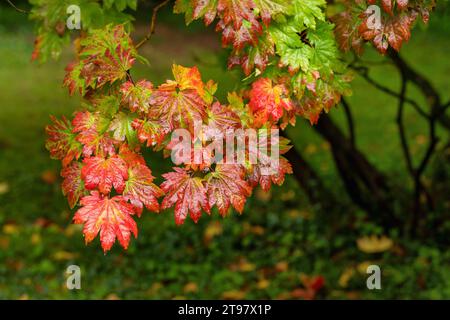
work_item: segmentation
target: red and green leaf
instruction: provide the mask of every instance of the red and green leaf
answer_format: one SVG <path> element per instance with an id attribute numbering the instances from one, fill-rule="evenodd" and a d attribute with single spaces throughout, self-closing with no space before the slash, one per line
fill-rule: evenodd
<path id="1" fill-rule="evenodd" d="M 161 188 L 166 194 L 162 202 L 161 209 L 167 209 L 175 206 L 175 220 L 176 224 L 183 224 L 188 215 L 195 222 L 197 223 L 202 214 L 202 209 L 209 213 L 210 210 L 207 197 L 207 190 L 201 178 L 192 176 L 192 173 L 180 168 L 174 168 L 175 171 L 163 174 L 165 181 L 161 184 Z"/>
<path id="2" fill-rule="evenodd" d="M 144 164 L 137 164 L 129 168 L 128 173 L 128 177 L 123 194 L 124 198 L 130 201 L 136 209 L 136 210 L 140 215 L 144 206 L 149 210 L 155 212 L 159 212 L 159 204 L 157 198 L 161 197 L 163 193 L 161 189 L 153 183 L 154 177 L 153 177 L 150 169 Z"/>
<path id="3" fill-rule="evenodd" d="M 78 162 L 74 162 L 68 166 L 64 167 L 61 172 L 61 175 L 64 179 L 62 183 L 62 189 L 63 193 L 67 198 L 71 209 L 75 207 L 79 199 L 85 192 L 84 184 L 81 177 L 81 172 L 82 164 Z"/>
<path id="4" fill-rule="evenodd" d="M 74 160 L 79 159 L 82 153 L 82 146 L 76 139 L 76 134 L 72 132 L 73 128 L 71 124 L 64 116 L 59 120 L 51 115 L 51 120 L 53 121 L 53 125 L 48 125 L 46 128 L 47 139 L 46 143 L 46 147 L 49 151 L 52 158 L 61 160 L 63 165 L 66 166 Z"/>
<path id="5" fill-rule="evenodd" d="M 217 165 L 214 171 L 210 173 L 206 179 L 208 191 L 208 201 L 211 208 L 216 205 L 221 215 L 225 217 L 231 205 L 238 213 L 242 213 L 247 198 L 251 195 L 252 189 L 249 184 L 245 180 L 245 169 L 240 165 L 222 164 L 224 165 Z"/>

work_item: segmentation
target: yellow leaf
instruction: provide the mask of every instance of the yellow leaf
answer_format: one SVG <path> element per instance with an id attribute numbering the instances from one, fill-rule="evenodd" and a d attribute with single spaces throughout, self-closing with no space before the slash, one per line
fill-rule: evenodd
<path id="1" fill-rule="evenodd" d="M 83 228 L 84 227 L 80 224 L 70 224 L 65 228 L 64 233 L 66 236 L 70 237 L 77 233 L 81 233 Z"/>
<path id="2" fill-rule="evenodd" d="M 184 289 L 183 289 L 185 293 L 194 293 L 198 291 L 198 286 L 197 284 L 193 282 L 191 282 L 187 283 L 184 287 Z"/>
<path id="3" fill-rule="evenodd" d="M 355 272 L 355 270 L 353 267 L 349 267 L 345 269 L 339 278 L 338 282 L 341 287 L 345 288 L 347 287 L 350 280 L 353 276 Z"/>
<path id="4" fill-rule="evenodd" d="M 245 298 L 246 294 L 246 292 L 241 290 L 230 290 L 222 293 L 222 299 L 229 300 L 241 300 Z"/>
<path id="5" fill-rule="evenodd" d="M 369 237 L 364 237 L 357 239 L 357 245 L 359 250 L 366 253 L 377 253 L 387 251 L 391 249 L 393 245 L 393 241 L 387 237 L 386 236 L 378 237 L 374 235 L 373 235 Z"/>
<path id="6" fill-rule="evenodd" d="M 6 234 L 11 234 L 9 235 L 15 234 L 19 232 L 19 228 L 16 224 L 8 223 L 10 224 L 5 224 L 3 227 L 3 232 Z"/>
<path id="7" fill-rule="evenodd" d="M 6 182 L 0 182 L 0 195 L 7 193 L 9 190 L 9 184 Z"/>
<path id="8" fill-rule="evenodd" d="M 53 258 L 58 261 L 67 260 L 71 260 L 75 259 L 78 255 L 76 253 L 72 253 L 65 251 L 58 251 L 53 254 Z"/>
<path id="9" fill-rule="evenodd" d="M 207 245 L 208 244 L 212 241 L 213 238 L 222 234 L 223 230 L 222 224 L 218 221 L 211 221 L 205 229 L 204 234 L 204 241 Z"/>
<path id="10" fill-rule="evenodd" d="M 261 188 L 257 188 L 255 194 L 256 198 L 263 202 L 267 202 L 271 200 L 272 197 L 272 193 L 269 189 L 269 191 L 265 191 Z"/>
<path id="11" fill-rule="evenodd" d="M 289 266 L 287 262 L 285 261 L 282 261 L 278 262 L 275 266 L 276 271 L 279 272 L 284 272 L 288 270 Z"/>
<path id="12" fill-rule="evenodd" d="M 269 287 L 270 283 L 268 280 L 263 278 L 264 279 L 260 279 L 257 283 L 256 287 L 261 290 L 263 290 Z"/>
<path id="13" fill-rule="evenodd" d="M 41 242 L 41 238 L 40 234 L 36 233 L 33 233 L 30 239 L 31 244 L 35 245 L 40 243 Z"/>
<path id="14" fill-rule="evenodd" d="M 120 300 L 120 298 L 117 294 L 113 293 L 109 294 L 106 298 L 106 300 Z"/>
<path id="15" fill-rule="evenodd" d="M 359 273 L 361 274 L 365 274 L 367 273 L 367 269 L 370 265 L 374 264 L 370 261 L 364 261 L 360 263 L 359 263 L 356 268 Z"/>
<path id="16" fill-rule="evenodd" d="M 245 272 L 249 272 L 255 270 L 256 267 L 255 264 L 249 262 L 245 257 L 241 257 L 237 262 L 230 265 L 230 269 L 236 271 Z"/>
<path id="17" fill-rule="evenodd" d="M 282 201 L 287 201 L 295 199 L 295 194 L 294 190 L 290 189 L 292 190 L 288 190 L 287 192 L 283 192 L 280 197 Z"/>

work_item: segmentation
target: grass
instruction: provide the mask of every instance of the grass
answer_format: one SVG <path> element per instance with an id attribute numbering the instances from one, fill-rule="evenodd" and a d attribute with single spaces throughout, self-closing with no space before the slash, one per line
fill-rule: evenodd
<path id="1" fill-rule="evenodd" d="M 86 247 L 83 242 L 80 228 L 70 224 L 71 213 L 60 191 L 58 175 L 59 165 L 50 159 L 44 147 L 44 127 L 49 121 L 49 115 L 69 115 L 78 107 L 79 98 L 69 96 L 61 86 L 65 66 L 72 54 L 68 49 L 60 60 L 41 65 L 30 63 L 33 39 L 28 26 L 0 27 L 0 82 L 2 86 L 0 98 L 0 298 L 136 298 L 140 299 L 173 298 L 289 298 L 294 290 L 302 287 L 300 274 L 322 274 L 326 279 L 325 289 L 318 296 L 324 298 L 450 298 L 449 254 L 422 244 L 397 242 L 392 250 L 373 255 L 359 251 L 355 241 L 360 236 L 377 232 L 377 228 L 369 223 L 342 230 L 329 229 L 330 218 L 316 215 L 293 179 L 289 178 L 284 186 L 265 194 L 259 191 L 250 199 L 242 216 L 234 214 L 223 220 L 216 215 L 203 217 L 197 226 L 189 220 L 183 227 L 175 227 L 171 211 L 158 215 L 146 213 L 139 220 L 140 235 L 126 252 L 116 246 L 104 256 L 97 241 Z M 162 24 L 143 54 L 150 60 L 151 66 L 141 66 L 133 75 L 137 78 L 144 77 L 158 84 L 169 77 L 171 64 L 198 65 L 205 79 L 220 81 L 219 94 L 223 99 L 227 92 L 235 89 L 239 79 L 238 73 L 225 70 L 218 55 L 217 36 L 182 29 L 175 32 Z M 395 119 L 395 101 L 371 88 L 363 79 L 356 77 L 353 83 L 354 95 L 349 98 L 357 123 L 357 144 L 382 170 L 406 183 Z M 448 57 L 450 42 L 446 35 L 418 31 L 404 49 L 405 58 L 431 79 L 446 100 L 450 97 L 450 84 L 447 79 L 450 68 Z M 341 183 L 337 176 L 328 147 L 305 122 L 299 121 L 297 126 L 289 130 L 295 144 L 320 173 L 327 184 L 341 194 Z M 413 154 L 419 156 L 426 144 L 426 127 L 409 108 L 406 117 L 409 138 L 419 143 Z M 383 270 L 383 290 L 378 293 L 365 290 L 365 275 L 361 268 L 369 262 L 380 264 Z M 80 265 L 82 272 L 82 291 L 68 291 L 65 286 L 65 268 L 72 264 Z M 400 81 L 392 67 L 382 65 L 374 69 L 373 77 L 385 85 L 397 89 Z M 331 113 L 344 130 L 346 126 L 342 108 L 336 108 Z M 158 176 L 166 166 L 157 158 L 151 158 L 150 163 Z M 371 60 L 381 59 L 370 50 L 364 59 Z M 345 213 L 337 213 L 343 226 L 347 223 Z M 415 89 L 410 96 L 419 97 Z"/>

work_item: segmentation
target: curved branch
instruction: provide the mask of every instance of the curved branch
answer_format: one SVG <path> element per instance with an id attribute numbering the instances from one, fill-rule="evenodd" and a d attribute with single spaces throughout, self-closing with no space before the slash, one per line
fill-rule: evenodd
<path id="1" fill-rule="evenodd" d="M 143 44 L 149 40 L 154 33 L 155 31 L 157 14 L 159 10 L 170 2 L 170 0 L 166 0 L 156 6 L 153 10 L 151 22 L 150 26 L 150 30 L 144 39 L 143 39 L 136 45 L 136 49 L 139 49 Z"/>
<path id="2" fill-rule="evenodd" d="M 29 12 L 23 9 L 18 8 L 12 1 L 8 0 L 6 0 L 8 4 L 12 7 L 17 11 L 21 13 L 27 13 Z"/>
<path id="3" fill-rule="evenodd" d="M 401 143 L 403 153 L 405 157 L 408 170 L 413 177 L 415 177 L 415 170 L 412 161 L 411 155 L 407 141 L 404 124 L 404 112 L 405 98 L 407 86 L 407 81 L 403 74 L 401 76 L 401 90 L 399 96 L 399 100 L 397 116 L 396 120 L 398 125 Z"/>
<path id="4" fill-rule="evenodd" d="M 370 77 L 368 73 L 368 69 L 365 67 L 361 67 L 351 66 L 351 68 L 358 72 L 368 83 L 372 85 L 376 88 L 383 92 L 396 98 L 400 98 L 400 95 L 396 92 L 380 84 Z M 422 110 L 416 101 L 407 97 L 403 97 L 402 99 L 406 102 L 410 104 L 418 113 L 424 117 L 424 118 L 428 119 L 431 117 L 426 112 Z"/>

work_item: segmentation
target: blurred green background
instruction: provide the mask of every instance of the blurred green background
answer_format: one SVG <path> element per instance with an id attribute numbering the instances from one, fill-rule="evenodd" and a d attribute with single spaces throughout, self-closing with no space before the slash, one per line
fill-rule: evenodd
<path id="1" fill-rule="evenodd" d="M 80 102 L 78 97 L 70 97 L 62 85 L 65 66 L 74 55 L 69 47 L 59 61 L 51 61 L 41 65 L 30 61 L 33 44 L 33 26 L 26 16 L 6 6 L 0 7 L 0 299 L 86 299 L 171 299 L 175 298 L 278 299 L 304 298 L 309 278 L 323 277 L 324 285 L 312 295 L 316 298 L 367 299 L 450 298 L 450 253 L 447 240 L 431 239 L 424 241 L 404 240 L 394 228 L 390 234 L 382 234 L 381 228 L 367 220 L 365 214 L 356 208 L 351 212 L 330 212 L 326 216 L 315 212 L 293 178 L 289 177 L 283 187 L 274 187 L 269 194 L 257 189 L 249 200 L 241 217 L 235 213 L 224 219 L 216 215 L 202 217 L 196 226 L 190 219 L 181 227 L 175 226 L 172 210 L 158 214 L 146 213 L 138 220 L 139 237 L 132 240 L 128 252 L 115 245 L 107 255 L 103 254 L 98 239 L 85 247 L 80 226 L 71 225 L 72 214 L 60 190 L 59 163 L 50 159 L 44 147 L 46 125 L 50 114 L 70 116 Z M 186 28 L 182 17 L 163 12 L 155 35 L 142 53 L 150 62 L 150 66 L 139 66 L 135 78 L 145 77 L 157 84 L 170 77 L 170 65 L 174 63 L 190 66 L 198 65 L 205 80 L 212 79 L 219 82 L 219 96 L 223 98 L 239 82 L 239 74 L 225 70 L 219 35 L 199 24 Z M 395 121 L 397 101 L 373 88 L 357 76 L 353 83 L 354 94 L 349 99 L 355 115 L 358 145 L 378 167 L 397 178 L 400 183 L 408 183 Z M 450 36 L 450 13 L 444 8 L 432 16 L 429 27 L 418 26 L 402 52 L 403 56 L 432 81 L 445 100 L 450 99 Z M 333 163 L 328 145 L 304 121 L 298 121 L 297 126 L 288 130 L 295 143 L 323 178 L 326 184 L 348 201 Z M 412 152 L 417 154 L 423 151 L 427 144 L 426 125 L 408 108 L 406 118 L 409 139 L 414 142 Z M 373 69 L 374 78 L 397 90 L 400 83 L 394 68 L 388 65 L 377 65 Z M 382 290 L 367 290 L 366 285 L 366 266 L 377 263 L 382 269 Z M 73 263 L 81 267 L 81 290 L 67 290 L 65 269 Z M 148 162 L 158 180 L 171 164 L 153 156 Z M 334 108 L 330 114 L 345 129 L 343 108 Z M 381 58 L 370 49 L 363 59 L 374 62 Z M 364 238 L 372 235 L 385 236 L 384 243 Z M 137 28 L 136 35 L 143 34 L 143 26 Z M 413 91 L 412 96 L 420 99 L 419 93 Z"/>

